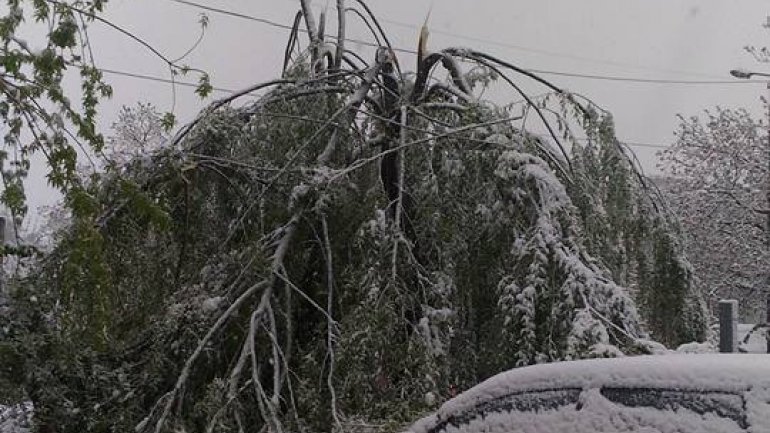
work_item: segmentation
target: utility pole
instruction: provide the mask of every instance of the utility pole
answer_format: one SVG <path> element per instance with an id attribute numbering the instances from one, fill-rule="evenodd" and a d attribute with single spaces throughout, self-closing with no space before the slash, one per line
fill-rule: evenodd
<path id="1" fill-rule="evenodd" d="M 765 214 L 765 218 L 767 218 L 765 228 L 765 243 L 766 252 L 770 252 L 770 80 L 767 83 L 767 99 L 765 102 L 767 105 L 767 170 L 765 182 L 767 183 L 765 190 L 765 200 L 768 212 Z M 770 326 L 770 294 L 765 288 L 765 325 Z M 770 354 L 770 332 L 765 331 L 767 343 L 766 352 Z M 770 277 L 768 277 L 765 284 L 770 284 Z"/>

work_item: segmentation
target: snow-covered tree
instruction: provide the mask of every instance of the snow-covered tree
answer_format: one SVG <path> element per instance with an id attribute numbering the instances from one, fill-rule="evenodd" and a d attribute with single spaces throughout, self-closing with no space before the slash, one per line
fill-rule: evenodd
<path id="1" fill-rule="evenodd" d="M 163 124 L 163 116 L 152 104 L 140 102 L 134 106 L 123 106 L 118 114 L 118 119 L 112 126 L 113 134 L 107 138 L 103 154 L 108 163 L 112 164 L 123 165 L 144 155 L 150 154 L 161 148 L 169 140 Z"/>
<path id="2" fill-rule="evenodd" d="M 391 431 L 454 393 L 506 368 L 546 361 L 651 352 L 646 322 L 654 337 L 669 344 L 701 337 L 706 324 L 670 221 L 613 132 L 611 116 L 586 100 L 507 62 L 474 50 L 452 48 L 429 53 L 424 31 L 420 39 L 417 72 L 405 72 L 366 3 L 355 3 L 383 46 L 370 53 L 352 53 L 345 44 L 346 1 L 337 0 L 337 37 L 327 36 L 325 15 L 317 21 L 304 0 L 291 34 L 284 75 L 214 102 L 164 146 L 107 173 L 89 186 L 89 199 L 78 203 L 97 218 L 74 214 L 71 228 L 35 274 L 19 283 L 17 300 L 27 332 L 15 337 L 37 421 L 65 431 L 353 431 L 373 424 L 381 431 Z M 502 107 L 480 98 L 488 85 L 506 86 L 521 95 L 515 103 Z M 520 80 L 534 80 L 552 93 L 536 100 L 520 90 Z M 301 23 L 311 40 L 308 50 L 293 57 Z M 549 133 L 547 139 L 531 132 L 534 119 Z M 586 133 L 590 144 L 582 147 L 572 134 Z M 235 105 L 258 89 L 264 96 Z"/>
<path id="3" fill-rule="evenodd" d="M 768 244 L 768 164 L 770 160 L 766 123 L 755 119 L 745 110 L 718 107 L 704 113 L 701 117 L 681 118 L 675 142 L 671 148 L 661 152 L 662 167 L 670 177 L 660 183 L 667 196 L 673 210 L 678 216 L 685 230 L 688 255 L 698 276 L 698 284 L 713 302 L 721 298 L 735 298 L 741 300 L 741 309 L 746 319 L 761 319 L 764 308 L 764 295 L 768 288 L 767 262 L 770 258 Z"/>

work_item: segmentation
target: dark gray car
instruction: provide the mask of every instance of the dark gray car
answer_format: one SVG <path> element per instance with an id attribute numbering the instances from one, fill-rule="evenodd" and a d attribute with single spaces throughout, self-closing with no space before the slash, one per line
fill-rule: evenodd
<path id="1" fill-rule="evenodd" d="M 496 376 L 448 401 L 438 411 L 414 424 L 409 433 L 486 433 L 629 432 L 662 433 L 715 432 L 721 433 L 740 432 L 770 433 L 770 356 L 742 354 L 704 354 L 700 355 L 665 355 L 561 362 L 514 369 Z"/>

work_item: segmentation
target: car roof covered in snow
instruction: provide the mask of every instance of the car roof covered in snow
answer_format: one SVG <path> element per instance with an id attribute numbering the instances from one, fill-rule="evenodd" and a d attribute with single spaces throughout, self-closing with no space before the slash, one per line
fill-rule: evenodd
<path id="1" fill-rule="evenodd" d="M 521 392 L 574 388 L 587 389 L 608 387 L 631 388 L 652 388 L 702 391 L 743 392 L 757 385 L 765 387 L 770 386 L 770 356 L 758 354 L 673 354 L 572 361 L 543 364 L 513 369 L 494 376 L 443 404 L 436 413 L 417 422 L 410 431 L 423 431 L 441 420 L 474 407 L 483 402 Z"/>

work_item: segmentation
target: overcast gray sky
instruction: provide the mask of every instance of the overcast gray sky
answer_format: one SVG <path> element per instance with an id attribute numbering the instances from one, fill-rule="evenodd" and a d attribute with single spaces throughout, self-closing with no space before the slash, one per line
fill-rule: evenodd
<path id="1" fill-rule="evenodd" d="M 430 48 L 435 50 L 450 46 L 469 46 L 492 53 L 525 68 L 577 74 L 671 80 L 733 80 L 727 72 L 736 67 L 770 72 L 770 65 L 758 64 L 742 48 L 745 44 L 770 45 L 770 32 L 762 27 L 770 10 L 770 3 L 764 0 L 548 0 L 530 1 L 478 0 L 371 0 L 367 2 L 380 19 L 396 47 L 415 49 L 418 31 L 430 9 Z M 627 142 L 661 146 L 670 145 L 677 122 L 675 114 L 693 115 L 712 106 L 746 107 L 760 114 L 759 96 L 766 92 L 764 83 L 704 84 L 661 84 L 589 79 L 544 74 L 554 83 L 588 97 L 615 114 L 618 137 Z M 237 89 L 278 76 L 288 31 L 252 20 L 207 11 L 210 21 L 206 37 L 186 63 L 210 72 L 213 86 Z M 184 53 L 197 38 L 200 9 L 168 0 L 109 0 L 106 18 L 138 35 L 172 58 Z M 99 68 L 168 78 L 169 72 L 163 63 L 129 39 L 95 23 L 91 33 Z M 161 111 L 172 110 L 172 89 L 166 84 L 107 74 L 115 89 L 114 97 L 102 105 L 101 125 L 108 128 L 120 107 L 141 101 L 154 103 Z M 299 6 L 298 0 L 190 0 L 194 2 L 289 25 Z M 174 110 L 181 122 L 189 121 L 206 102 L 196 98 L 191 88 L 177 87 Z M 31 207 L 49 203 L 56 198 L 36 171 L 28 192 Z M 633 146 L 647 172 L 655 172 L 655 147 Z M 349 32 L 350 38 L 370 39 L 363 26 L 354 22 Z M 327 5 L 332 16 L 335 1 L 314 0 L 316 14 Z M 407 55 L 400 59 L 403 65 L 414 65 L 414 59 Z"/>

